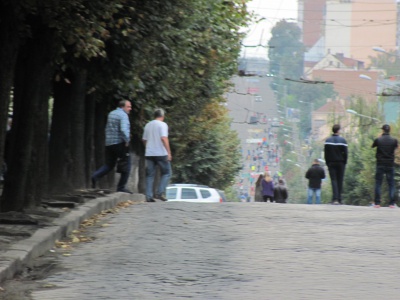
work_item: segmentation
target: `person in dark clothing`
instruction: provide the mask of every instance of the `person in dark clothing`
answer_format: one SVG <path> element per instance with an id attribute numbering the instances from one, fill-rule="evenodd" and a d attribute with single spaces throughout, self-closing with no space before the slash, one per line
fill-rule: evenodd
<path id="1" fill-rule="evenodd" d="M 309 181 L 308 187 L 308 191 L 307 204 L 312 204 L 313 202 L 313 197 L 315 193 L 315 203 L 320 205 L 321 201 L 321 185 L 322 179 L 326 178 L 325 177 L 325 173 L 324 169 L 320 166 L 319 161 L 318 159 L 314 159 L 313 164 L 307 171 L 305 175 L 305 176 Z"/>
<path id="2" fill-rule="evenodd" d="M 395 208 L 395 188 L 394 173 L 395 175 L 394 167 L 395 151 L 398 147 L 398 141 L 390 135 L 390 126 L 386 124 L 382 126 L 383 132 L 381 136 L 375 139 L 372 145 L 372 148 L 377 147 L 376 156 L 377 164 L 376 162 L 375 185 L 375 207 L 379 209 L 381 201 L 381 185 L 385 174 L 389 189 L 389 207 Z"/>
<path id="3" fill-rule="evenodd" d="M 132 194 L 132 192 L 126 188 L 130 172 L 131 164 L 131 160 L 129 154 L 130 132 L 130 125 L 129 114 L 132 108 L 131 102 L 127 100 L 121 100 L 118 105 L 118 108 L 109 113 L 105 130 L 106 141 L 105 142 L 106 147 L 105 152 L 106 156 L 105 159 L 106 163 L 93 173 L 91 178 L 92 188 L 96 188 L 96 182 L 101 178 L 113 170 L 119 159 L 126 159 L 127 165 L 125 169 L 121 173 L 120 179 L 117 186 L 117 191 Z"/>
<path id="4" fill-rule="evenodd" d="M 260 174 L 256 182 L 255 187 L 255 202 L 263 202 L 262 193 L 262 180 L 264 179 L 264 175 L 262 174 Z"/>
<path id="5" fill-rule="evenodd" d="M 268 200 L 271 202 L 275 201 L 274 200 L 274 185 L 271 177 L 268 172 L 265 172 L 264 177 L 264 178 L 262 181 L 262 190 L 263 202 L 268 202 Z"/>
<path id="6" fill-rule="evenodd" d="M 274 188 L 274 201 L 277 203 L 286 203 L 287 201 L 288 195 L 288 191 L 283 180 L 281 179 L 279 179 L 278 183 Z"/>
<path id="7" fill-rule="evenodd" d="M 335 124 L 332 128 L 333 135 L 326 139 L 324 146 L 324 154 L 326 163 L 328 167 L 332 188 L 332 204 L 342 204 L 342 190 L 346 164 L 347 164 L 348 151 L 348 147 L 347 142 L 343 137 L 339 136 L 340 128 L 340 124 Z"/>

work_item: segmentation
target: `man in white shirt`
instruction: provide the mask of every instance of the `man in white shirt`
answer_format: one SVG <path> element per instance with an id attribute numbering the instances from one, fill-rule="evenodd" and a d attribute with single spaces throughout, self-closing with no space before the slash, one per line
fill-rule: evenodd
<path id="1" fill-rule="evenodd" d="M 155 202 L 154 198 L 164 201 L 168 200 L 163 195 L 169 182 L 171 175 L 171 166 L 170 162 L 172 159 L 168 136 L 168 126 L 164 121 L 165 113 L 163 109 L 159 108 L 154 111 L 154 120 L 146 124 L 143 135 L 143 142 L 146 148 L 145 154 L 146 164 L 146 198 L 147 202 Z M 161 176 L 159 184 L 156 188 L 156 195 L 153 197 L 154 179 L 157 164 L 160 168 Z"/>

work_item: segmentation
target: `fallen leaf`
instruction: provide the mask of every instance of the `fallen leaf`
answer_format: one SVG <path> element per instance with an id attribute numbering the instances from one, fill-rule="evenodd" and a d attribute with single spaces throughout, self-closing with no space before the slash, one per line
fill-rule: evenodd
<path id="1" fill-rule="evenodd" d="M 81 237 L 80 240 L 80 242 L 89 242 L 93 240 L 90 238 L 85 237 Z"/>

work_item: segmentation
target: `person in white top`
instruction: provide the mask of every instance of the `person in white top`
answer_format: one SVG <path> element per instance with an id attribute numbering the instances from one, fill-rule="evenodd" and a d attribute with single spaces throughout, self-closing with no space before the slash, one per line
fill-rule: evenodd
<path id="1" fill-rule="evenodd" d="M 153 120 L 146 124 L 142 139 L 146 149 L 145 151 L 146 167 L 146 198 L 147 202 L 155 202 L 155 198 L 166 202 L 167 198 L 163 197 L 171 176 L 171 165 L 170 163 L 172 159 L 168 136 L 168 126 L 164 121 L 165 113 L 163 109 L 158 108 L 154 112 L 154 120 Z M 159 166 L 161 174 L 159 185 L 155 188 L 156 192 L 156 196 L 153 196 L 154 183 L 154 179 L 156 168 L 156 166 Z"/>

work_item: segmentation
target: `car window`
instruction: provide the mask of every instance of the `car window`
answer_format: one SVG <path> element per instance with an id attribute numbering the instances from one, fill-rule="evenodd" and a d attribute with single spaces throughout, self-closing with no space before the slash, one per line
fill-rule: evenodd
<path id="1" fill-rule="evenodd" d="M 203 199 L 205 199 L 211 197 L 211 194 L 208 190 L 200 189 L 200 193 L 201 193 Z"/>
<path id="2" fill-rule="evenodd" d="M 182 188 L 182 194 L 181 199 L 197 199 L 197 195 L 195 189 L 191 188 Z"/>
<path id="3" fill-rule="evenodd" d="M 169 199 L 176 199 L 177 197 L 177 188 L 168 188 L 166 191 L 166 198 Z"/>

